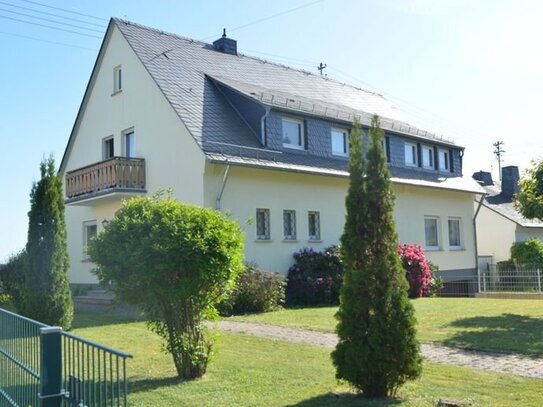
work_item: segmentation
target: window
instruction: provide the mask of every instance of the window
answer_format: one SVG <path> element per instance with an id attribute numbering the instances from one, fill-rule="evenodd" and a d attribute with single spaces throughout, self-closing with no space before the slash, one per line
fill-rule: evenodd
<path id="1" fill-rule="evenodd" d="M 405 146 L 405 164 L 408 166 L 416 166 L 418 165 L 417 154 L 417 145 L 413 143 L 407 143 L 406 141 Z"/>
<path id="2" fill-rule="evenodd" d="M 313 241 L 319 240 L 321 239 L 320 234 L 320 213 L 317 211 L 309 211 L 308 214 L 308 232 L 309 240 L 315 240 Z"/>
<path id="3" fill-rule="evenodd" d="M 346 130 L 332 129 L 331 133 L 332 149 L 332 154 L 340 156 L 347 156 L 348 150 L 348 134 Z"/>
<path id="4" fill-rule="evenodd" d="M 296 212 L 293 210 L 283 210 L 283 222 L 284 240 L 296 240 Z"/>
<path id="5" fill-rule="evenodd" d="M 122 72 L 121 65 L 114 67 L 113 74 L 114 74 L 113 87 L 113 92 L 116 93 L 122 90 Z"/>
<path id="6" fill-rule="evenodd" d="M 135 142 L 135 135 L 134 130 L 128 130 L 126 131 L 125 131 L 123 136 L 124 144 L 124 153 L 125 157 L 135 157 L 136 155 Z"/>
<path id="7" fill-rule="evenodd" d="M 449 247 L 455 249 L 461 248 L 461 237 L 460 218 L 449 218 L 448 221 L 449 246 Z"/>
<path id="8" fill-rule="evenodd" d="M 433 169 L 434 167 L 434 151 L 432 147 L 426 146 L 422 146 L 422 164 L 423 168 L 429 169 Z"/>
<path id="9" fill-rule="evenodd" d="M 89 258 L 86 252 L 89 243 L 90 243 L 91 239 L 97 235 L 97 224 L 96 220 L 91 220 L 93 221 L 89 221 L 83 222 L 83 257 L 85 261 Z"/>
<path id="10" fill-rule="evenodd" d="M 439 249 L 439 218 L 435 217 L 425 217 L 424 221 L 425 231 L 425 243 L 426 249 Z"/>
<path id="11" fill-rule="evenodd" d="M 269 209 L 256 209 L 256 234 L 257 240 L 270 240 L 270 213 Z"/>
<path id="12" fill-rule="evenodd" d="M 114 140 L 113 136 L 111 136 L 104 139 L 103 140 L 102 150 L 103 154 L 102 154 L 104 160 L 115 157 L 114 156 Z"/>
<path id="13" fill-rule="evenodd" d="M 282 124 L 283 140 L 283 146 L 291 148 L 301 149 L 305 149 L 304 136 L 303 121 L 294 119 L 287 118 L 283 118 Z"/>
<path id="14" fill-rule="evenodd" d="M 439 160 L 439 169 L 443 171 L 448 171 L 449 169 L 449 151 L 441 149 L 440 149 L 438 154 Z"/>

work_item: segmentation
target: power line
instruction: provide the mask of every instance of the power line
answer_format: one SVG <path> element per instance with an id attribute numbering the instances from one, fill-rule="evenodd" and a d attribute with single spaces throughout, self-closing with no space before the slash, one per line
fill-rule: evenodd
<path id="1" fill-rule="evenodd" d="M 71 17 L 64 16 L 57 14 L 26 7 L 13 4 L 2 1 L 0 1 L 0 4 L 6 5 L 15 8 L 33 12 L 36 13 L 51 16 L 70 21 L 73 21 L 90 25 L 98 27 L 105 27 L 105 24 L 100 24 L 87 21 Z"/>
<path id="2" fill-rule="evenodd" d="M 63 12 L 82 16 L 102 21 L 108 21 L 110 20 L 104 18 L 91 15 L 73 11 L 66 9 L 58 7 L 52 6 L 34 1 L 30 0 L 19 0 L 21 1 L 32 4 L 38 5 L 42 7 L 58 10 Z"/>
<path id="3" fill-rule="evenodd" d="M 323 0 L 317 0 L 312 2 L 304 4 L 269 16 L 247 23 L 227 30 L 228 32 L 232 32 L 269 20 L 280 16 L 294 12 L 303 8 L 309 7 L 313 5 L 325 1 Z M 201 40 L 204 41 L 214 38 L 218 38 L 221 34 L 209 36 Z M 23 1 L 29 1 L 25 0 Z"/>
<path id="4" fill-rule="evenodd" d="M 76 45 L 58 42 L 46 40 L 34 37 L 19 34 L 1 31 L 0 30 L 0 34 L 2 34 L 32 40 L 40 42 L 48 43 L 63 46 L 80 49 L 87 50 L 95 52 L 98 50 L 90 48 L 89 48 Z"/>
<path id="5" fill-rule="evenodd" d="M 0 18 L 2 18 L 10 20 L 24 23 L 32 25 L 39 26 L 55 30 L 71 33 L 79 35 L 88 37 L 101 39 L 103 37 L 99 36 L 93 35 L 65 29 L 34 22 L 31 22 L 19 19 L 6 16 L 0 15 Z"/>
<path id="6" fill-rule="evenodd" d="M 10 13 L 21 16 L 35 19 L 65 26 L 72 27 L 85 30 L 94 32 L 101 33 L 104 31 L 102 30 L 98 30 L 91 28 L 85 27 L 78 25 L 67 23 L 61 22 L 46 18 L 18 12 L 2 8 L 0 8 L 0 11 Z"/>

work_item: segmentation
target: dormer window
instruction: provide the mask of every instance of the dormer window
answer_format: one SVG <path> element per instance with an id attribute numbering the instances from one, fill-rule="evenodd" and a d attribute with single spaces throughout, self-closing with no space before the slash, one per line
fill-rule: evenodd
<path id="1" fill-rule="evenodd" d="M 440 149 L 438 154 L 439 160 L 439 170 L 444 171 L 449 171 L 450 167 L 449 159 L 449 152 L 448 150 Z"/>
<path id="2" fill-rule="evenodd" d="M 412 166 L 416 167 L 418 165 L 417 154 L 417 145 L 413 143 L 406 142 L 405 145 L 405 162 L 406 166 Z"/>
<path id="3" fill-rule="evenodd" d="M 283 146 L 288 148 L 301 149 L 305 149 L 304 136 L 304 124 L 302 120 L 295 119 L 291 118 L 283 118 L 282 123 L 282 132 Z"/>
<path id="4" fill-rule="evenodd" d="M 423 168 L 428 169 L 434 169 L 434 151 L 432 147 L 426 146 L 422 146 L 422 164 Z"/>
<path id="5" fill-rule="evenodd" d="M 331 132 L 332 154 L 339 156 L 347 156 L 348 152 L 348 134 L 346 130 L 338 129 L 333 128 Z"/>
<path id="6" fill-rule="evenodd" d="M 113 82 L 113 93 L 121 92 L 122 88 L 122 68 L 120 64 L 113 69 L 113 77 L 114 75 Z"/>

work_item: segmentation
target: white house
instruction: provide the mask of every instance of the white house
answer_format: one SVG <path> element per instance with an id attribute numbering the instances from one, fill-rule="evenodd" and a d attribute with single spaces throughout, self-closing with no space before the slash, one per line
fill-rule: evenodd
<path id="1" fill-rule="evenodd" d="M 501 261 L 509 260 L 511 256 L 510 250 L 513 243 L 525 241 L 533 237 L 543 239 L 543 222 L 536 219 L 527 219 L 518 211 L 514 204 L 514 195 L 518 192 L 519 170 L 517 166 L 507 166 L 502 169 L 502 182 L 493 181 L 491 173 L 482 171 L 473 174 L 473 178 L 479 182 L 484 189 L 486 193 L 476 219 L 478 255 L 481 264 L 495 264 Z"/>
<path id="2" fill-rule="evenodd" d="M 386 134 L 385 146 L 396 196 L 395 216 L 401 242 L 419 243 L 425 246 L 431 260 L 439 265 L 446 278 L 472 279 L 476 266 L 476 259 L 473 199 L 482 190 L 474 180 L 462 177 L 463 148 L 415 127 L 382 96 L 328 78 L 238 53 L 236 42 L 225 36 L 209 44 L 117 19 L 111 19 L 62 160 L 60 171 L 65 180 L 66 208 L 72 283 L 96 283 L 85 253 L 86 242 L 112 218 L 124 199 L 171 187 L 178 200 L 230 212 L 243 226 L 246 237 L 246 258 L 271 271 L 286 273 L 292 262 L 292 252 L 308 245 L 318 250 L 338 242 L 344 226 L 344 201 L 348 184 L 348 133 L 356 114 L 367 129 L 372 113 L 379 114 Z"/>

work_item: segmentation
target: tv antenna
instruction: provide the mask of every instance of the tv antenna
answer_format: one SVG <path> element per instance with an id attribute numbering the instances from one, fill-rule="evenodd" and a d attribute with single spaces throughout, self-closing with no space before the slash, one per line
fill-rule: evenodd
<path id="1" fill-rule="evenodd" d="M 323 74 L 323 70 L 328 67 L 327 66 L 327 65 L 322 63 L 321 61 L 320 64 L 317 68 L 319 70 L 321 77 Z"/>

